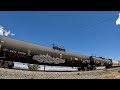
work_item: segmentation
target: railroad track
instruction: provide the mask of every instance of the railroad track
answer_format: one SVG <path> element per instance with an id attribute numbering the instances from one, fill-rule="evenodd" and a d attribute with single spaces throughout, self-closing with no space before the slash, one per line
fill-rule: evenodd
<path id="1" fill-rule="evenodd" d="M 99 69 L 101 68 L 99 68 L 95 70 L 85 71 L 81 71 L 73 70 L 75 71 L 71 70 L 72 71 L 68 70 L 31 70 L 19 68 L 13 68 L 13 70 L 18 70 L 27 71 L 40 72 L 87 72 L 94 71 L 99 70 L 97 71 L 102 70 L 109 70 L 119 68 L 120 66 L 118 67 L 113 67 L 108 69 L 104 68 Z M 7 69 L 7 68 L 6 67 L 6 69 Z"/>

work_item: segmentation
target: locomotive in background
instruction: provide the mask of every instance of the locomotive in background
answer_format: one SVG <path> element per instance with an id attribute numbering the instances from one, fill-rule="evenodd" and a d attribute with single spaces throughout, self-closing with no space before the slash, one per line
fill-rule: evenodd
<path id="1" fill-rule="evenodd" d="M 0 41 L 0 67 L 14 68 L 14 61 L 17 62 L 27 63 L 34 64 L 44 65 L 57 66 L 63 66 L 78 67 L 78 71 L 83 70 L 83 71 L 87 70 L 87 71 L 91 70 L 95 70 L 96 68 L 96 66 L 105 66 L 107 68 L 116 67 L 120 66 L 120 61 L 117 60 L 107 59 L 100 57 L 96 57 L 83 55 L 70 52 L 67 52 L 64 48 L 60 48 L 56 46 L 53 46 L 53 48 L 51 48 L 39 45 L 26 42 L 6 37 L 2 37 Z"/>

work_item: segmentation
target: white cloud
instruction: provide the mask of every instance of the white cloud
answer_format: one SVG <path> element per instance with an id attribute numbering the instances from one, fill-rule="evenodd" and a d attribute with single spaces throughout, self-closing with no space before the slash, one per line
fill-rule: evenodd
<path id="1" fill-rule="evenodd" d="M 1 30 L 0 30 L 0 35 L 4 36 L 3 35 L 3 31 Z"/>
<path id="2" fill-rule="evenodd" d="M 7 32 L 6 30 L 4 35 L 7 36 L 10 34 L 10 31 Z"/>
<path id="3" fill-rule="evenodd" d="M 15 34 L 13 32 L 12 34 L 10 30 L 8 31 L 4 29 L 5 28 L 0 25 L 0 35 L 4 36 L 8 36 L 9 35 L 14 36 Z"/>
<path id="4" fill-rule="evenodd" d="M 13 33 L 10 34 L 13 36 L 15 36 L 15 34 Z"/>
<path id="5" fill-rule="evenodd" d="M 116 21 L 116 25 L 120 25 L 120 13 L 117 15 L 119 15 L 118 19 Z"/>
<path id="6" fill-rule="evenodd" d="M 0 35 L 4 36 L 2 35 L 4 35 L 4 32 L 3 34 L 4 30 L 2 26 L 0 26 Z"/>

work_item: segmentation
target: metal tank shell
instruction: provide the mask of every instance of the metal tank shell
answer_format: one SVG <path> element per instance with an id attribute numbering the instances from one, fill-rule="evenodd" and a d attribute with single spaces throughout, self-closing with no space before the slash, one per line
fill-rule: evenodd
<path id="1" fill-rule="evenodd" d="M 94 60 L 97 66 L 102 66 L 111 65 L 112 62 L 108 59 L 98 57 L 94 57 Z"/>
<path id="2" fill-rule="evenodd" d="M 112 60 L 112 66 L 119 66 L 119 61 L 115 60 Z"/>
<path id="3" fill-rule="evenodd" d="M 7 51 L 18 52 L 28 55 L 26 54 L 30 53 L 30 55 L 37 55 L 41 54 L 46 55 L 47 54 L 51 56 L 60 58 L 61 53 L 62 54 L 62 58 L 64 59 L 68 59 L 68 60 L 72 58 L 72 60 L 75 60 L 75 58 L 78 58 L 77 62 L 78 61 L 85 60 L 89 59 L 89 56 L 87 56 L 83 55 L 70 52 L 64 51 L 66 52 L 63 51 L 55 50 L 52 48 L 47 47 L 40 45 L 29 43 L 27 42 L 14 39 L 5 37 L 3 37 L 2 36 L 1 41 L 2 48 L 5 48 L 9 50 Z"/>

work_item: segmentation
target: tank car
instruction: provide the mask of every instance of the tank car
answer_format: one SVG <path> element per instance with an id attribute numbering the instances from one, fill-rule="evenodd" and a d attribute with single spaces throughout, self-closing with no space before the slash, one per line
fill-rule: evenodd
<path id="1" fill-rule="evenodd" d="M 111 59 L 107 59 L 102 57 L 94 57 L 95 62 L 94 60 L 96 66 L 106 66 L 104 67 L 108 68 L 112 66 L 112 60 Z"/>
<path id="2" fill-rule="evenodd" d="M 120 61 L 118 60 L 112 60 L 112 67 L 119 67 L 120 65 Z"/>
<path id="3" fill-rule="evenodd" d="M 81 55 L 82 54 L 77 54 L 70 52 L 58 50 L 54 49 L 56 48 L 51 48 L 40 45 L 34 44 L 27 42 L 14 39 L 6 37 L 2 37 L 1 40 L 0 44 L 1 46 L 1 52 L 0 54 L 2 58 L 3 56 L 3 61 L 1 62 L 6 62 L 6 63 L 10 62 L 12 66 L 11 67 L 13 66 L 13 61 L 27 63 L 39 64 L 43 65 L 43 64 L 60 66 L 58 65 L 62 66 L 66 66 L 79 67 L 83 66 L 83 67 L 85 66 L 81 63 L 84 63 L 84 61 L 89 60 L 89 56 Z M 33 59 L 34 55 L 39 55 L 44 56 L 41 58 L 45 60 L 43 60 L 43 63 L 40 59 L 36 60 Z M 49 63 L 46 63 L 47 60 L 53 58 Z M 56 65 L 56 61 L 58 58 L 58 62 Z M 47 57 L 48 55 L 49 57 L 49 58 Z M 64 64 L 63 62 L 64 60 Z"/>

